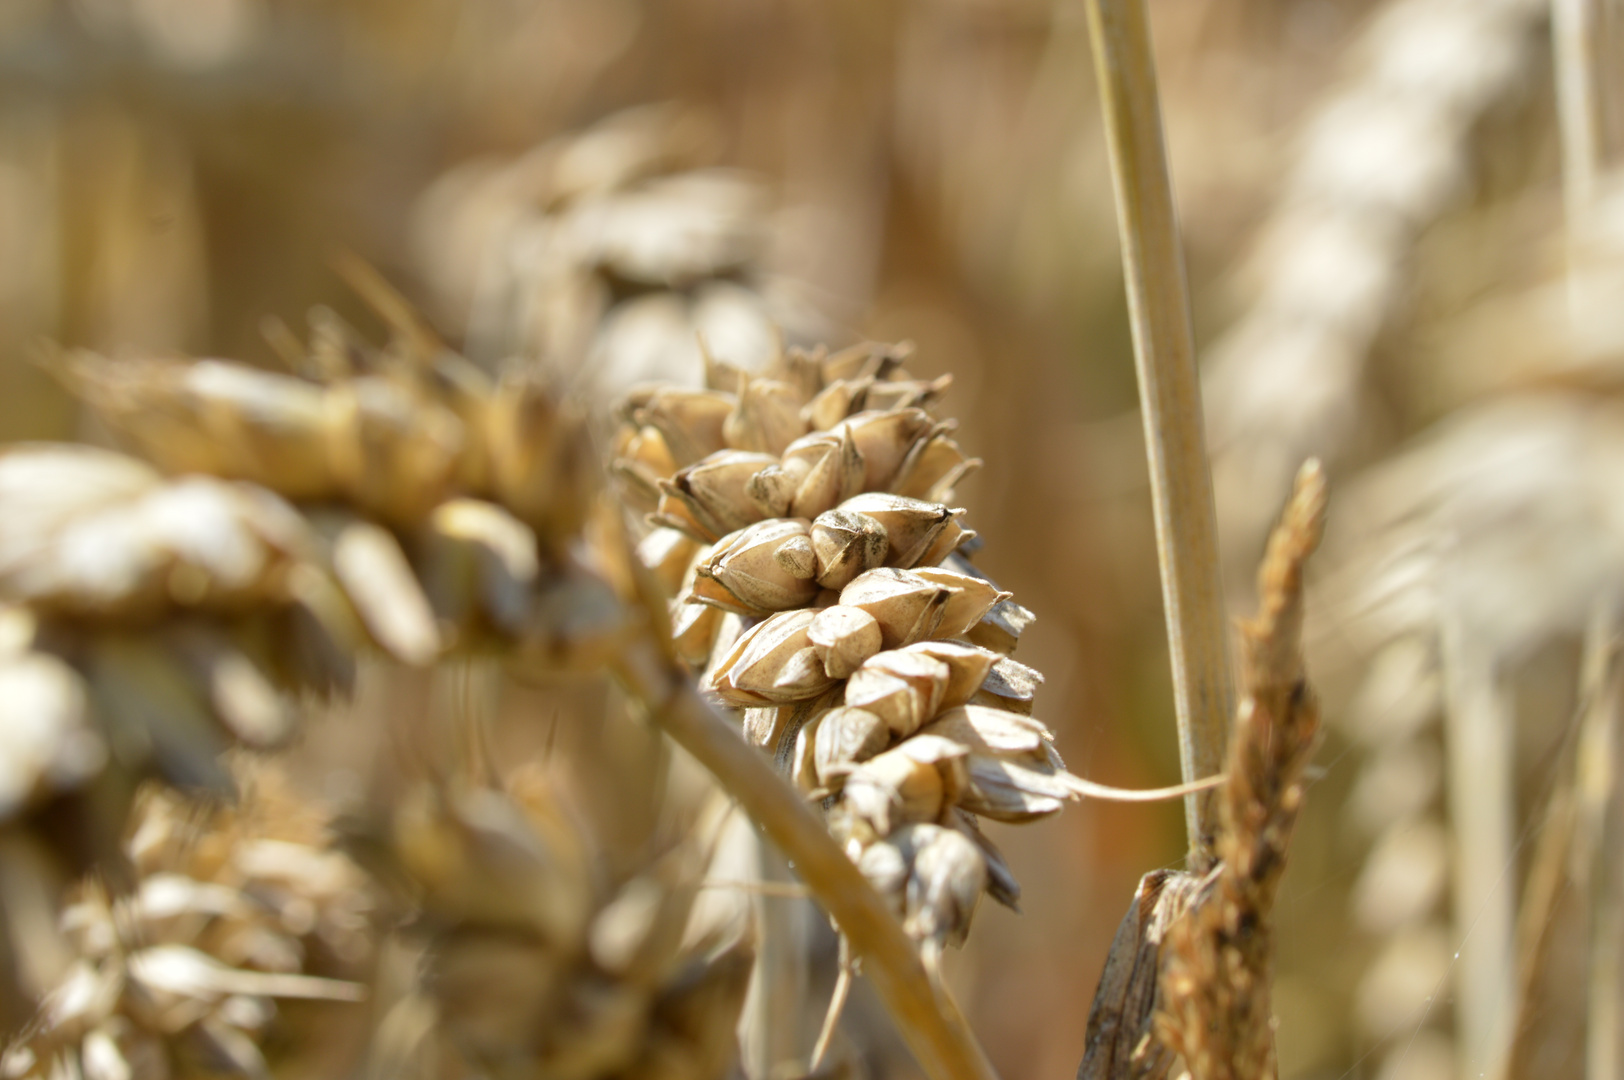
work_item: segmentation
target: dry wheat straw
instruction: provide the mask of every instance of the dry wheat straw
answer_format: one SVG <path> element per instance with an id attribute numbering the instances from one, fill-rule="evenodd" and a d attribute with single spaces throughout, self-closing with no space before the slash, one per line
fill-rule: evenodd
<path id="1" fill-rule="evenodd" d="M 1609 833 L 1614 797 L 1621 683 L 1618 597 L 1610 592 L 1597 599 L 1586 632 L 1580 668 L 1579 710 L 1564 742 L 1557 778 L 1546 802 L 1517 917 L 1517 1014 L 1501 1077 L 1536 1076 L 1541 1035 L 1542 983 L 1549 977 L 1555 940 L 1560 936 L 1558 905 L 1571 884 L 1588 900 L 1587 939 L 1609 919 L 1604 906 L 1606 887 L 1596 888 L 1596 874 L 1610 873 L 1600 854 L 1617 842 Z M 1605 949 L 1589 951 L 1591 977 L 1611 966 Z M 1590 1021 L 1586 1032 L 1608 1038 L 1612 1028 Z M 1587 1059 L 1607 1056 L 1608 1050 L 1587 1046 Z M 1597 995 L 1585 988 L 1592 1011 L 1607 994 Z M 1609 1074 L 1604 1064 L 1597 1071 Z"/>
<path id="2" fill-rule="evenodd" d="M 1218 557 L 1215 517 L 1183 259 L 1164 142 L 1148 22 L 1142 0 L 1090 0 L 1088 12 L 1117 202 L 1119 230 L 1146 438 L 1184 778 L 1188 782 L 1218 773 L 1234 698 Z M 1192 865 L 1202 867 L 1209 861 L 1216 824 L 1214 795 L 1188 796 L 1186 819 Z"/>
<path id="3" fill-rule="evenodd" d="M 1589 234 L 1593 229 L 1599 177 L 1607 166 L 1607 148 L 1604 143 L 1603 84 L 1604 10 L 1595 0 L 1552 0 L 1550 7 L 1558 119 L 1562 154 L 1563 193 L 1566 222 L 1571 319 L 1580 324 L 1589 317 L 1585 286 L 1584 252 Z"/>

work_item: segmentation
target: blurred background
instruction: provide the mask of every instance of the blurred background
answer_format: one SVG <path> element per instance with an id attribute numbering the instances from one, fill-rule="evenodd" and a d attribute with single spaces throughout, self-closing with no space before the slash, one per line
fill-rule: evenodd
<path id="1" fill-rule="evenodd" d="M 348 251 L 377 266 L 478 362 L 531 354 L 603 401 L 639 378 L 698 378 L 697 330 L 726 361 L 760 364 L 777 341 L 914 340 L 918 374 L 955 378 L 942 412 L 960 418 L 959 442 L 988 463 L 960 492 L 986 544 L 977 562 L 1039 615 L 1020 657 L 1048 675 L 1037 705 L 1074 773 L 1124 787 L 1176 782 L 1177 752 L 1150 508 L 1108 170 L 1081 3 L 1039 0 L 5 0 L 0 5 L 0 440 L 97 437 L 32 355 L 42 337 L 119 356 L 186 353 L 273 364 L 286 329 L 334 315 L 370 331 L 378 325 L 332 267 Z M 1303 457 L 1322 455 L 1333 478 L 1332 526 L 1311 595 L 1311 665 L 1331 726 L 1281 897 L 1277 1005 L 1283 1076 L 1399 1080 L 1474 1076 L 1507 1056 L 1528 1076 L 1582 1076 L 1586 1032 L 1617 1031 L 1617 801 L 1608 778 L 1614 595 L 1624 578 L 1624 181 L 1607 170 L 1623 117 L 1616 17 L 1562 37 L 1576 4 L 1497 0 L 1151 0 L 1164 109 L 1203 364 L 1230 605 L 1245 615 L 1264 533 Z M 1140 874 L 1183 859 L 1181 808 L 1089 804 L 1030 829 L 992 828 L 1026 890 L 1022 916 L 988 905 L 949 978 L 1002 1076 L 1070 1076 L 1104 953 Z"/>

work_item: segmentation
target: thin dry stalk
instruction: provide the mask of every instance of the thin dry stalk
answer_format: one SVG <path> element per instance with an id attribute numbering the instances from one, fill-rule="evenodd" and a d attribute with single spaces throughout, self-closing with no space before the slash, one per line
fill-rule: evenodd
<path id="1" fill-rule="evenodd" d="M 809 895 L 804 885 L 799 883 L 782 855 L 752 832 L 757 879 L 751 886 L 756 894 L 751 905 L 757 930 L 756 965 L 740 1037 L 740 1059 L 749 1075 L 768 1075 L 778 1063 L 795 1059 L 806 1052 L 806 1010 L 802 1004 L 809 977 L 806 941 L 809 919 L 817 917 L 806 903 L 783 903 L 776 900 L 793 896 L 805 900 Z"/>
<path id="2" fill-rule="evenodd" d="M 1537 996 L 1549 965 L 1556 908 L 1570 882 L 1585 883 L 1596 854 L 1595 806 L 1597 793 L 1605 805 L 1608 773 L 1606 748 L 1617 706 L 1619 646 L 1619 610 L 1617 600 L 1608 594 L 1597 601 L 1586 633 L 1580 683 L 1580 706 L 1570 738 L 1566 739 L 1557 782 L 1550 794 L 1517 915 L 1516 940 L 1520 984 L 1516 1019 L 1503 1077 L 1533 1076 L 1534 1037 L 1537 1033 Z M 1590 819 L 1580 826 L 1582 805 Z"/>
<path id="3" fill-rule="evenodd" d="M 1300 472 L 1282 520 L 1272 534 L 1259 575 L 1259 616 L 1243 625 L 1245 695 L 1239 707 L 1229 754 L 1228 779 L 1220 793 L 1221 829 L 1216 845 L 1221 860 L 1196 908 L 1168 930 L 1160 982 L 1161 1002 L 1155 1029 L 1164 1046 L 1183 1056 L 1194 1080 L 1256 1080 L 1277 1074 L 1270 995 L 1273 942 L 1271 913 L 1288 845 L 1304 797 L 1303 774 L 1319 735 L 1319 707 L 1306 682 L 1301 651 L 1304 564 L 1321 539 L 1327 490 L 1319 463 L 1310 460 Z"/>
<path id="4" fill-rule="evenodd" d="M 847 1000 L 854 975 L 848 938 L 841 936 L 839 946 L 839 957 L 837 977 L 823 1023 L 810 1057 L 809 1073 L 816 1073 L 829 1049 Z"/>
<path id="5" fill-rule="evenodd" d="M 1618 779 L 1621 713 L 1624 709 L 1624 658 L 1616 600 L 1611 597 L 1592 624 L 1586 675 L 1587 699 L 1578 742 L 1576 777 L 1577 816 L 1571 873 L 1586 895 L 1589 911 L 1589 959 L 1585 1061 L 1587 1080 L 1617 1080 L 1624 1068 L 1624 1048 L 1621 1044 L 1620 1010 L 1624 1005 L 1621 965 L 1624 961 L 1624 917 L 1618 861 L 1621 803 Z"/>
<path id="6" fill-rule="evenodd" d="M 1217 773 L 1221 765 L 1226 724 L 1235 707 L 1218 558 L 1212 482 L 1206 454 L 1201 397 L 1191 329 L 1186 279 L 1160 117 L 1159 99 L 1144 0 L 1089 0 L 1087 9 L 1112 168 L 1127 293 L 1145 430 L 1179 731 L 1182 772 L 1186 782 Z M 1186 817 L 1192 864 L 1210 864 L 1217 819 L 1213 794 L 1187 796 Z"/>
<path id="7" fill-rule="evenodd" d="M 1556 926 L 1553 916 L 1569 880 L 1567 868 L 1572 853 L 1576 818 L 1576 807 L 1572 761 L 1564 761 L 1565 767 L 1549 797 L 1517 916 L 1516 949 L 1519 991 L 1511 1041 L 1502 1077 L 1520 1077 L 1536 1075 L 1531 1071 L 1537 1022 L 1534 1003 L 1549 966 L 1552 932 Z"/>
<path id="8" fill-rule="evenodd" d="M 933 985 L 912 942 L 876 892 L 831 837 L 825 825 L 773 769 L 771 761 L 738 735 L 730 723 L 701 697 L 678 666 L 650 638 L 643 638 L 628 646 L 614 661 L 613 670 L 632 695 L 647 704 L 653 717 L 672 738 L 706 767 L 792 862 L 797 872 L 849 939 L 904 1038 L 927 1074 L 937 1080 L 995 1080 L 996 1074 L 969 1029 L 958 1020 L 957 1011 Z"/>
<path id="9" fill-rule="evenodd" d="M 1599 53 L 1604 38 L 1601 0 L 1551 0 L 1552 37 L 1566 217 L 1571 314 L 1577 322 L 1584 318 L 1582 249 L 1596 197 L 1597 180 L 1604 161 L 1602 102 Z"/>
<path id="10" fill-rule="evenodd" d="M 1463 1070 L 1470 1074 L 1501 1068 L 1508 1047 L 1516 983 L 1514 890 L 1509 870 L 1514 858 L 1514 706 L 1510 691 L 1485 642 L 1471 632 L 1457 607 L 1452 606 L 1442 621 L 1440 640 L 1444 680 L 1449 819 L 1455 834 L 1453 894 L 1455 925 L 1462 939 L 1456 969 L 1456 1023 Z"/>

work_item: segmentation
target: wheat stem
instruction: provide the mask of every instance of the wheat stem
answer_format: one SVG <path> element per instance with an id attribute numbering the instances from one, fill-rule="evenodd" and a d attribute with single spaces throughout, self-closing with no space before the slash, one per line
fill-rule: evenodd
<path id="1" fill-rule="evenodd" d="M 813 1075 L 818 1071 L 831 1044 L 848 997 L 853 975 L 849 940 L 842 935 L 839 946 L 839 960 L 837 977 L 823 1023 L 810 1058 L 808 1072 Z"/>
<path id="2" fill-rule="evenodd" d="M 1624 1071 L 1624 1054 L 1618 1017 L 1624 994 L 1620 965 L 1624 950 L 1624 917 L 1620 913 L 1621 874 L 1617 857 L 1623 808 L 1619 799 L 1620 729 L 1624 719 L 1624 649 L 1618 596 L 1610 595 L 1598 599 L 1589 628 L 1584 673 L 1584 711 L 1580 726 L 1574 784 L 1577 806 L 1571 872 L 1588 900 L 1588 968 L 1585 1073 L 1587 1080 L 1617 1080 Z"/>
<path id="3" fill-rule="evenodd" d="M 1219 567 L 1212 483 L 1206 455 L 1199 378 L 1195 360 L 1184 266 L 1161 124 L 1157 86 L 1144 0 L 1088 0 L 1087 8 L 1115 188 L 1125 278 L 1148 455 L 1184 777 L 1187 782 L 1219 772 L 1223 766 L 1227 722 L 1235 707 Z M 1186 796 L 1186 817 L 1192 863 L 1201 867 L 1210 862 L 1217 823 L 1215 795 L 1207 792 Z"/>
<path id="4" fill-rule="evenodd" d="M 1575 340 L 1583 341 L 1587 311 L 1583 245 L 1596 195 L 1598 176 L 1604 164 L 1602 97 L 1600 83 L 1600 51 L 1603 21 L 1600 0 L 1551 0 L 1552 37 L 1566 222 L 1570 312 L 1574 323 Z"/>
<path id="5" fill-rule="evenodd" d="M 864 969 L 889 1008 L 895 1024 L 928 1076 L 940 1080 L 996 1080 L 996 1075 L 981 1048 L 948 1001 L 940 1000 L 913 945 L 894 916 L 831 837 L 824 824 L 774 770 L 768 760 L 744 740 L 700 694 L 650 637 L 630 643 L 613 662 L 613 671 L 632 695 L 645 703 L 664 731 L 707 768 L 785 855 L 865 963 Z"/>
<path id="6" fill-rule="evenodd" d="M 1616 1080 L 1624 1070 L 1618 1016 L 1624 993 L 1618 968 L 1624 949 L 1624 918 L 1618 911 L 1620 881 L 1614 858 L 1618 817 L 1616 783 L 1620 682 L 1615 601 L 1603 597 L 1592 625 L 1593 655 L 1587 657 L 1587 711 L 1581 727 L 1579 756 L 1580 841 L 1576 862 L 1580 875 L 1589 875 L 1590 918 L 1585 1071 L 1589 1080 Z M 1601 85 L 1604 14 L 1600 0 L 1551 0 L 1551 15 L 1557 106 L 1561 146 L 1568 267 L 1567 282 L 1572 340 L 1581 356 L 1589 351 L 1590 325 L 1597 314 L 1585 239 L 1593 232 L 1598 178 L 1606 163 L 1604 96 Z"/>
<path id="7" fill-rule="evenodd" d="M 1453 894 L 1455 931 L 1460 944 L 1456 966 L 1456 1023 L 1463 1076 L 1500 1069 L 1509 1046 L 1516 980 L 1514 890 L 1506 868 L 1515 866 L 1514 703 L 1503 673 L 1480 638 L 1471 634 L 1457 605 L 1444 617 L 1440 642 L 1444 677 L 1445 723 L 1450 821 L 1455 835 Z"/>

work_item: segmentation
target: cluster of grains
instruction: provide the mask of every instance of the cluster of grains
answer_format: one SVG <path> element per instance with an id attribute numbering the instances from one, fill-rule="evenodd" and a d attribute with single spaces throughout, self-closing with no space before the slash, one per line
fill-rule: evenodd
<path id="1" fill-rule="evenodd" d="M 516 770 L 506 785 L 425 784 L 410 791 L 373 825 L 365 849 L 417 916 L 408 932 L 428 948 L 420 992 L 435 1012 L 432 1050 L 442 1070 L 495 1078 L 546 1077 L 556 1080 L 719 1080 L 735 1056 L 735 1034 L 754 958 L 750 937 L 734 924 L 705 918 L 695 905 L 706 858 L 692 830 L 662 849 L 658 841 L 624 872 L 540 768 Z"/>
<path id="2" fill-rule="evenodd" d="M 895 904 L 910 934 L 934 946 L 961 941 L 981 892 L 1013 905 L 1019 889 L 1000 856 L 976 827 L 976 814 L 1011 823 L 1056 813 L 1082 786 L 1064 770 L 1046 727 L 1030 715 L 1040 674 L 1008 656 L 1033 616 L 984 578 L 958 553 L 975 538 L 950 502 L 955 484 L 976 466 L 951 437 L 953 426 L 928 412 L 947 384 L 913 379 L 901 366 L 905 349 L 865 345 L 832 354 L 789 352 L 764 374 L 746 374 L 712 361 L 705 390 L 654 387 L 633 393 L 625 408 L 617 468 L 630 504 L 647 512 L 652 530 L 639 546 L 639 558 L 671 591 L 674 640 L 679 656 L 701 674 L 703 688 L 743 713 L 743 728 L 808 797 L 822 802 L 832 830 L 873 883 Z"/>
<path id="3" fill-rule="evenodd" d="M 810 319 L 766 270 L 774 227 L 768 193 L 761 181 L 737 171 L 709 166 L 719 146 L 718 132 L 696 112 L 675 106 L 644 106 L 609 117 L 584 132 L 556 137 L 511 161 L 467 163 L 441 178 L 422 198 L 415 213 L 414 240 L 442 322 L 459 329 L 473 357 L 529 355 L 557 369 L 586 375 L 611 394 L 639 380 L 681 377 L 699 372 L 696 332 L 730 355 L 766 362 L 782 326 L 794 336 Z"/>
<path id="4" fill-rule="evenodd" d="M 74 1077 L 143 1080 L 222 1075 L 264 1078 L 274 1066 L 297 1075 L 342 1076 L 335 1031 L 364 1032 L 363 986 L 375 957 L 370 895 L 362 871 L 333 846 L 325 821 L 271 767 L 240 768 L 241 802 L 232 808 L 191 803 L 168 789 L 147 789 L 139 800 L 124 848 L 134 887 L 114 900 L 99 883 L 86 884 L 62 915 L 61 931 L 74 958 L 66 974 L 45 999 L 35 1021 L 0 1057 L 0 1074 L 10 1080 Z M 322 1002 L 321 1009 L 300 1009 L 295 1002 Z"/>
<path id="5" fill-rule="evenodd" d="M 579 532 L 599 470 L 582 422 L 561 407 L 545 384 L 521 373 L 492 377 L 409 329 L 383 350 L 367 347 L 333 319 L 319 319 L 308 350 L 284 343 L 295 373 L 278 373 L 222 361 L 108 360 L 86 354 L 63 359 L 59 371 L 138 458 L 78 445 L 20 445 L 0 452 L 0 494 L 9 512 L 0 527 L 1 686 L 6 690 L 7 722 L 0 734 L 0 818 L 53 809 L 56 794 L 96 789 L 91 839 L 117 838 L 134 779 L 153 769 L 179 785 L 222 784 L 217 755 L 233 742 L 270 746 L 291 732 L 298 710 L 283 691 L 347 687 L 357 655 L 374 650 L 405 664 L 429 665 L 452 651 L 499 650 L 512 662 L 534 668 L 597 658 L 624 625 L 614 593 L 569 543 Z"/>

